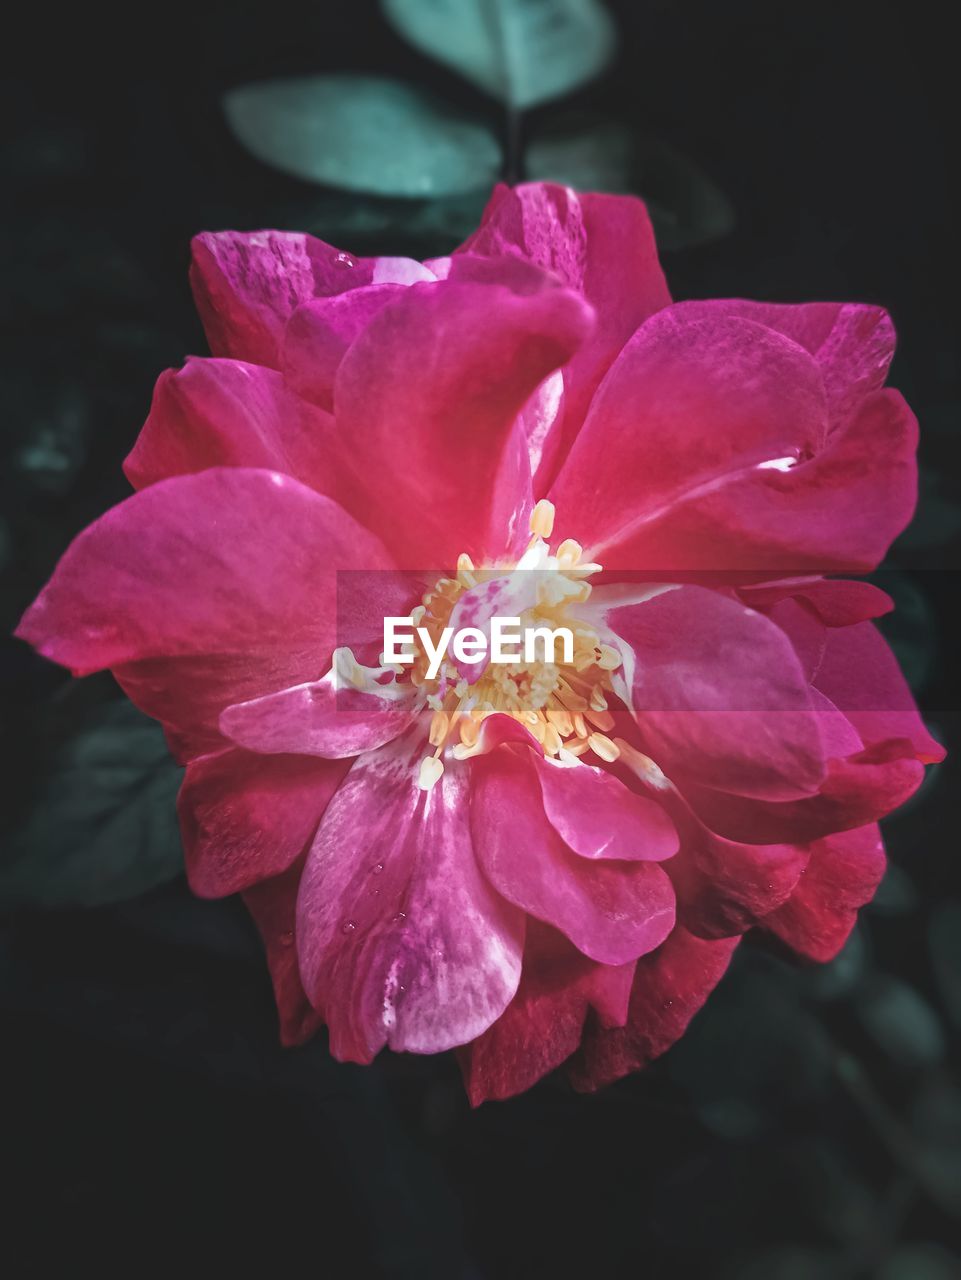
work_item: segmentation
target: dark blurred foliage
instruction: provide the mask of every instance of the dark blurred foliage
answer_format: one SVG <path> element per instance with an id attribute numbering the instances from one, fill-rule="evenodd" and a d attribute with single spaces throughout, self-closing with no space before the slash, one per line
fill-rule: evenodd
<path id="1" fill-rule="evenodd" d="M 685 1039 L 649 1071 L 589 1098 L 553 1078 L 514 1102 L 468 1110 L 452 1058 L 383 1057 L 369 1070 L 332 1063 L 322 1043 L 282 1052 L 259 942 L 239 902 L 196 902 L 183 883 L 171 799 L 178 780 L 151 726 L 119 700 L 109 677 L 76 684 L 12 640 L 3 641 L 4 845 L 0 945 L 7 1187 L 0 1259 L 10 1275 L 55 1274 L 64 1259 L 134 1276 L 162 1264 L 223 1274 L 260 1265 L 389 1277 L 714 1276 L 769 1280 L 947 1280 L 960 1272 L 954 1245 L 961 1213 L 961 883 L 957 859 L 959 438 L 954 52 L 938 11 L 915 4 L 616 3 L 619 36 L 613 65 L 571 96 L 518 115 L 400 38 L 371 3 L 218 3 L 34 12 L 5 19 L 10 73 L 3 90 L 3 415 L 0 436 L 0 611 L 6 636 L 73 534 L 127 491 L 119 466 L 145 416 L 155 375 L 205 346 L 186 286 L 187 240 L 200 228 L 275 226 L 308 229 L 353 250 L 441 254 L 459 240 L 484 203 L 476 192 L 413 200 L 317 187 L 256 161 L 229 131 L 222 94 L 270 77 L 349 71 L 398 76 L 477 119 L 502 141 L 514 171 L 596 173 L 651 200 L 675 297 L 856 298 L 890 306 L 902 339 L 892 379 L 915 406 L 923 426 L 921 511 L 879 578 L 900 604 L 889 630 L 931 722 L 955 752 L 886 830 L 892 870 L 841 957 L 828 967 L 804 969 L 750 942 Z"/>

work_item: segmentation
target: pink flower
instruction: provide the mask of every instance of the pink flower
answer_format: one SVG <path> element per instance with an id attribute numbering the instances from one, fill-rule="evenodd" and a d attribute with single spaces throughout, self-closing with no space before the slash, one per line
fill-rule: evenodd
<path id="1" fill-rule="evenodd" d="M 427 1054 L 457 1047 L 471 1101 L 514 1094 L 566 1061 L 577 1088 L 594 1089 L 643 1065 L 680 1037 L 748 929 L 761 928 L 814 961 L 835 955 L 884 868 L 877 821 L 915 791 L 927 762 L 941 757 L 873 620 L 891 605 L 876 587 L 824 576 L 872 570 L 913 513 L 917 424 L 898 392 L 882 389 L 895 338 L 882 309 L 852 304 L 671 303 L 641 203 L 533 184 L 495 192 L 478 232 L 448 259 L 354 259 L 309 236 L 280 232 L 201 234 L 194 246 L 192 282 L 214 355 L 164 374 L 125 471 L 138 492 L 78 536 L 22 623 L 18 634 L 78 675 L 109 667 L 134 702 L 161 722 L 187 771 L 179 804 L 191 885 L 202 896 L 242 893 L 264 936 L 285 1043 L 301 1042 L 326 1022 L 335 1057 L 366 1063 L 384 1046 Z M 383 618 L 412 610 L 430 627 L 522 611 L 571 623 L 578 639 L 574 663 L 464 671 L 382 666 Z"/>

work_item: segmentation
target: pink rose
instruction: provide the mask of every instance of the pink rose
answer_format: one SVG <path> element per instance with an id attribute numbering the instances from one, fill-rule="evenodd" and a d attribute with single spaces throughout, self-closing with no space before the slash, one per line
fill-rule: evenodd
<path id="1" fill-rule="evenodd" d="M 264 937 L 286 1044 L 301 1042 L 326 1023 L 334 1056 L 366 1063 L 384 1046 L 426 1054 L 457 1047 L 471 1101 L 516 1094 L 565 1061 L 577 1088 L 594 1089 L 643 1065 L 681 1036 L 747 930 L 760 927 L 815 961 L 836 955 L 884 869 L 877 820 L 903 802 L 943 750 L 926 732 L 895 661 L 871 620 L 891 607 L 876 587 L 823 575 L 871 571 L 912 515 L 917 424 L 899 393 L 882 389 L 895 338 L 879 307 L 823 303 L 786 306 L 734 300 L 671 304 L 642 203 L 532 184 L 495 191 L 478 232 L 448 259 L 356 259 L 306 235 L 277 232 L 204 234 L 195 241 L 192 284 L 214 354 L 164 374 L 125 471 L 138 492 L 79 535 L 21 624 L 18 634 L 78 675 L 109 667 L 135 704 L 162 722 L 175 755 L 188 766 L 179 807 L 191 886 L 203 897 L 241 892 Z M 431 632 L 524 612 L 573 627 L 575 660 L 465 670 L 449 657 L 432 680 L 421 651 L 413 668 L 381 663 L 383 617 L 412 611 Z"/>

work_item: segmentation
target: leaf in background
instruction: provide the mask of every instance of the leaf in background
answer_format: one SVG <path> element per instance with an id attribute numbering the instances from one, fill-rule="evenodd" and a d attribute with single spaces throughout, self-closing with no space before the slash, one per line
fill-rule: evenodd
<path id="1" fill-rule="evenodd" d="M 635 138 L 627 127 L 617 121 L 593 116 L 566 116 L 532 136 L 526 155 L 526 174 L 532 180 L 555 181 L 583 190 L 640 195 L 648 205 L 660 249 L 678 249 L 704 243 L 727 234 L 734 226 L 734 212 L 727 198 L 697 166 L 665 143 Z"/>
<path id="2" fill-rule="evenodd" d="M 570 92 L 599 73 L 613 55 L 617 38 L 611 17 L 596 0 L 383 0 L 384 14 L 399 33 L 418 49 L 451 67 L 475 85 L 521 111 Z"/>
<path id="3" fill-rule="evenodd" d="M 230 127 L 242 144 L 258 159 L 296 177 L 321 184 L 385 196 L 418 197 L 447 196 L 488 187 L 498 178 L 501 151 L 494 137 L 481 125 L 413 86 L 381 77 L 340 74 L 264 81 L 230 90 L 224 97 L 224 108 Z"/>
<path id="4" fill-rule="evenodd" d="M 6 907 L 44 907 L 92 906 L 132 898 L 179 875 L 183 861 L 174 803 L 182 774 L 170 757 L 161 729 L 124 700 L 99 708 L 80 732 L 61 747 L 29 815 L 7 842 L 0 872 L 0 902 Z"/>
<path id="5" fill-rule="evenodd" d="M 961 1028 L 961 901 L 949 900 L 938 905 L 933 912 L 929 925 L 928 942 L 932 962 L 941 998 L 954 1027 Z"/>
<path id="6" fill-rule="evenodd" d="M 854 1003 L 861 1024 L 876 1044 L 898 1066 L 908 1070 L 936 1064 L 942 1058 L 945 1048 L 944 1034 L 937 1015 L 921 994 L 904 980 L 887 975 L 877 974 Z"/>

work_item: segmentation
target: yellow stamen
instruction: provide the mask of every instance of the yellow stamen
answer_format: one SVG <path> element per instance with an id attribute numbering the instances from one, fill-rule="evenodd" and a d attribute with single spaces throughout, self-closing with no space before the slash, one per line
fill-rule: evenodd
<path id="1" fill-rule="evenodd" d="M 539 536 L 545 539 L 549 537 L 553 530 L 555 515 L 555 506 L 546 499 L 541 499 L 536 504 L 531 514 L 529 527 L 532 534 Z"/>
<path id="2" fill-rule="evenodd" d="M 608 763 L 617 760 L 620 754 L 620 750 L 611 739 L 601 733 L 592 733 L 588 738 L 588 745 L 601 759 Z"/>

